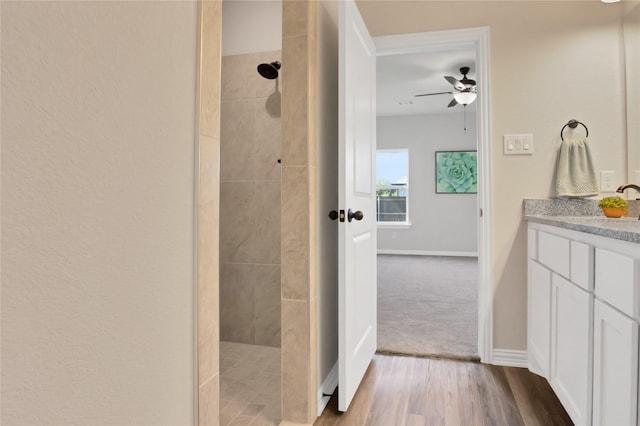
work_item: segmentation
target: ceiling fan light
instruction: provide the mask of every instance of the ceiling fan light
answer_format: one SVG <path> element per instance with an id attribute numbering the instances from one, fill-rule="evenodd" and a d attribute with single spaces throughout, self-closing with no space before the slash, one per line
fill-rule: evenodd
<path id="1" fill-rule="evenodd" d="M 475 101 L 476 97 L 476 93 L 470 92 L 458 92 L 453 95 L 454 99 L 460 104 L 465 106 L 470 104 Z"/>

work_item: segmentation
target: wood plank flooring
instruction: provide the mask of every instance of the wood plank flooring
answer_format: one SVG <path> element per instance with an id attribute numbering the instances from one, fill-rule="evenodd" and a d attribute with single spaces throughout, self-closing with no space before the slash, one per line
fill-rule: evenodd
<path id="1" fill-rule="evenodd" d="M 376 355 L 373 360 L 347 412 L 342 414 L 337 411 L 337 399 L 335 394 L 322 415 L 315 421 L 314 426 L 372 426 L 503 425 L 507 426 L 528 425 L 569 425 L 573 424 L 548 384 L 546 380 L 524 369 L 489 365 L 477 363 L 442 359 Z"/>

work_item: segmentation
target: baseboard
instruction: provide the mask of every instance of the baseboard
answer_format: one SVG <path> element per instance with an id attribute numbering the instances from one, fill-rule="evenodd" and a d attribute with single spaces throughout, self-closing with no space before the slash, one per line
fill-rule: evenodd
<path id="1" fill-rule="evenodd" d="M 528 356 L 527 351 L 515 350 L 498 349 L 494 349 L 492 356 L 492 364 L 496 365 L 512 367 L 528 368 Z"/>
<path id="2" fill-rule="evenodd" d="M 326 407 L 330 399 L 330 396 L 324 396 L 327 395 L 332 395 L 337 387 L 338 385 L 338 363 L 337 360 L 333 367 L 323 382 L 318 391 L 318 416 L 320 416 Z"/>
<path id="3" fill-rule="evenodd" d="M 406 255 L 440 256 L 446 256 L 469 257 L 478 257 L 478 252 L 469 252 L 447 251 L 433 251 L 411 250 L 380 249 L 378 249 L 376 253 L 381 254 Z"/>

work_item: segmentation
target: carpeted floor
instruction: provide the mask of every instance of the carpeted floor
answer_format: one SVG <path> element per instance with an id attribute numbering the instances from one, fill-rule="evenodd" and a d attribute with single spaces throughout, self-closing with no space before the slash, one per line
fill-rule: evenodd
<path id="1" fill-rule="evenodd" d="M 477 313 L 478 265 L 477 258 L 463 257 L 378 255 L 378 352 L 452 358 L 468 360 L 479 360 L 477 345 Z"/>

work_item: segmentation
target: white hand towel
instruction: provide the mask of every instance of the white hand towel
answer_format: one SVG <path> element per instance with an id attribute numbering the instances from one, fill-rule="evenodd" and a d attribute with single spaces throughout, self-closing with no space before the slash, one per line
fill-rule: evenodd
<path id="1" fill-rule="evenodd" d="M 556 192 L 558 197 L 585 197 L 594 196 L 599 194 L 599 185 L 593 162 L 588 145 L 587 138 L 577 138 L 573 139 L 565 138 L 561 146 L 558 159 L 556 182 Z"/>

